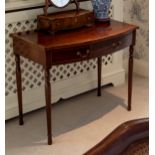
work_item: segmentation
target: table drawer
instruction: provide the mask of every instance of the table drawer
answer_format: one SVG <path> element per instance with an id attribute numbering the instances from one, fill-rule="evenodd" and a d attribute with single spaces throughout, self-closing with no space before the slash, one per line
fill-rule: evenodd
<path id="1" fill-rule="evenodd" d="M 60 50 L 56 51 L 58 50 L 54 50 L 52 53 L 52 63 L 53 65 L 60 64 L 69 63 L 73 62 L 80 61 L 84 60 L 89 59 L 92 57 L 92 52 L 89 47 L 90 46 L 85 46 L 87 47 L 80 47 L 68 48 Z"/>
<path id="2" fill-rule="evenodd" d="M 109 54 L 115 52 L 131 45 L 132 43 L 132 33 L 130 33 L 122 36 L 105 41 L 105 39 L 103 42 L 101 41 L 98 43 L 91 44 L 90 46 L 86 46 L 80 47 L 69 48 L 58 50 L 56 50 L 52 51 L 52 65 L 54 65 L 68 63 L 85 60 L 101 56 Z"/>
<path id="3" fill-rule="evenodd" d="M 132 43 L 132 33 L 128 33 L 130 34 L 126 34 L 122 36 L 112 39 L 102 42 L 96 43 L 91 45 L 91 50 L 94 51 L 92 56 L 95 57 L 108 54 L 115 52 L 131 45 Z"/>

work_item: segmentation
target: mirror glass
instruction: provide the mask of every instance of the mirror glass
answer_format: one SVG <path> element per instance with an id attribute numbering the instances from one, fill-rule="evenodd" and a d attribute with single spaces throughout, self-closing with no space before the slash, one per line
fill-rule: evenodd
<path id="1" fill-rule="evenodd" d="M 67 3 L 68 5 L 71 0 L 50 0 L 52 4 L 56 6 L 57 7 L 63 7 L 67 5 Z"/>

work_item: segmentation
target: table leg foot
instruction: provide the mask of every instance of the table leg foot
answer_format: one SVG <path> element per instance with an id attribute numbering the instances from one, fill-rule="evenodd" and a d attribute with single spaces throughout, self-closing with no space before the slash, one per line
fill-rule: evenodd
<path id="1" fill-rule="evenodd" d="M 97 96 L 100 97 L 103 95 L 100 93 L 98 93 Z"/>
<path id="2" fill-rule="evenodd" d="M 48 136 L 48 145 L 52 145 L 52 136 L 50 136 L 52 135 Z"/>
<path id="3" fill-rule="evenodd" d="M 128 107 L 127 110 L 130 111 L 131 111 L 131 107 Z"/>
<path id="4" fill-rule="evenodd" d="M 19 119 L 19 125 L 23 125 L 24 123 L 23 119 Z"/>

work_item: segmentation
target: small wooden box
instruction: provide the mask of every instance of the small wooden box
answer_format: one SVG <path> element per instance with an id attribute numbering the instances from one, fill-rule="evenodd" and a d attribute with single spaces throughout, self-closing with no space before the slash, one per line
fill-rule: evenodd
<path id="1" fill-rule="evenodd" d="M 94 24 L 94 15 L 92 11 L 90 11 L 81 9 L 77 12 L 76 10 L 72 10 L 64 11 L 60 12 L 52 13 L 46 16 L 44 15 L 39 15 L 37 18 L 37 25 L 39 30 L 43 30 L 51 32 L 56 32 L 56 31 L 72 29 L 77 28 L 84 26 L 90 26 Z"/>

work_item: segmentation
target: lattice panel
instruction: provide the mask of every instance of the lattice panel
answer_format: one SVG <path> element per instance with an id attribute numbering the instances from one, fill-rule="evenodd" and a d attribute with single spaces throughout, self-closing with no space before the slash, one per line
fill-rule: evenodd
<path id="1" fill-rule="evenodd" d="M 5 28 L 6 38 L 6 53 L 5 57 L 6 63 L 6 72 L 5 70 L 6 76 L 6 88 L 6 96 L 16 93 L 16 89 L 15 68 L 15 61 L 13 53 L 12 42 L 12 40 L 10 36 L 9 37 L 10 33 L 12 33 L 24 31 L 33 30 L 37 28 L 37 21 L 38 20 L 34 19 L 33 20 L 21 21 L 14 23 L 12 23 L 6 24 Z M 96 59 L 92 59 L 92 60 L 75 63 L 65 65 L 53 66 L 51 70 L 51 74 L 52 78 L 51 78 L 53 82 L 66 79 L 71 77 L 74 76 L 96 69 L 97 65 L 96 64 Z M 44 75 L 42 66 L 38 64 L 21 57 L 22 80 L 22 87 L 23 91 L 27 89 L 30 89 L 40 87 L 43 83 L 44 85 Z M 102 58 L 104 67 L 105 66 L 109 66 L 107 65 L 112 64 L 112 55 L 108 55 Z M 113 11 L 113 7 L 111 7 L 109 14 L 111 18 L 112 16 Z"/>
<path id="2" fill-rule="evenodd" d="M 6 38 L 6 53 L 5 57 L 6 63 L 5 69 L 6 68 L 5 74 L 6 72 L 6 96 L 16 92 L 16 88 L 15 71 L 15 62 L 12 45 L 12 40 L 10 36 L 9 37 L 10 33 L 20 32 L 23 31 L 32 30 L 36 29 L 37 25 L 37 23 L 36 19 L 32 20 L 22 21 L 14 23 L 6 24 L 5 28 L 6 28 L 5 32 Z M 22 78 L 23 86 L 23 90 L 25 90 L 27 88 L 32 88 L 37 85 L 41 85 L 41 80 L 37 78 L 40 71 L 38 70 L 41 70 L 41 66 L 31 61 L 25 59 L 21 57 Z M 34 72 L 36 71 L 36 76 L 34 76 Z M 24 69 L 24 73 L 23 71 Z"/>
<path id="3" fill-rule="evenodd" d="M 114 9 L 113 11 L 114 7 L 115 6 L 111 5 L 109 11 L 109 17 L 112 18 L 113 17 Z"/>

